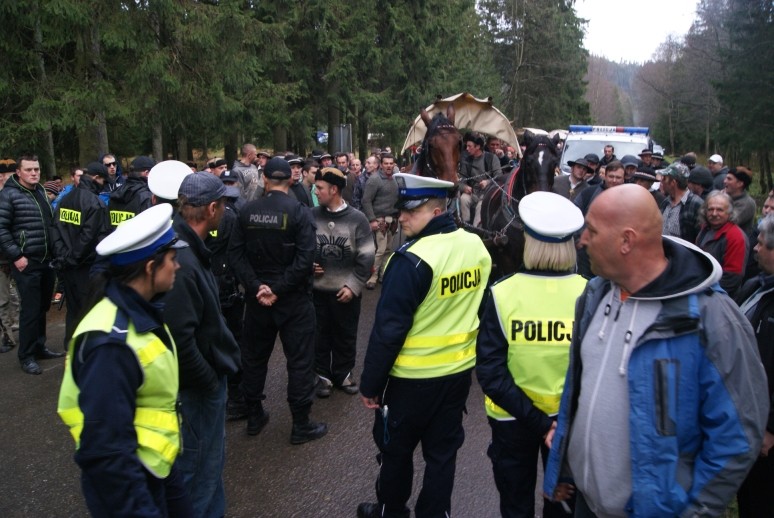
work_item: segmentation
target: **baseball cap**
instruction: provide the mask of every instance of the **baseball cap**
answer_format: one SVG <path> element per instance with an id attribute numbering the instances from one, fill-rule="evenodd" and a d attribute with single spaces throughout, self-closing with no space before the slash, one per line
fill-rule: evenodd
<path id="1" fill-rule="evenodd" d="M 178 195 L 186 197 L 186 204 L 193 206 L 203 206 L 218 200 L 226 195 L 226 188 L 221 180 L 212 174 L 205 172 L 197 172 L 186 176 L 181 183 Z"/>

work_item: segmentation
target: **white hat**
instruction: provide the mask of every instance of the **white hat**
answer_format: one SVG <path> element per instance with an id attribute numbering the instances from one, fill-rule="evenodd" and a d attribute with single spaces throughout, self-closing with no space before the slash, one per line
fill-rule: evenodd
<path id="1" fill-rule="evenodd" d="M 151 169 L 148 175 L 148 186 L 151 192 L 159 198 L 166 200 L 177 200 L 180 186 L 185 176 L 193 173 L 189 166 L 182 162 L 174 160 L 168 160 L 159 163 Z"/>
<path id="2" fill-rule="evenodd" d="M 188 247 L 187 243 L 178 239 L 172 227 L 172 217 L 173 209 L 170 204 L 164 203 L 152 207 L 119 224 L 115 231 L 100 242 L 96 248 L 98 254 L 104 256 L 110 256 L 111 263 L 118 266 L 124 266 L 154 256 L 161 248 L 179 248 Z"/>
<path id="3" fill-rule="evenodd" d="M 399 187 L 399 199 L 395 208 L 409 210 L 419 207 L 431 198 L 448 198 L 449 190 L 455 186 L 452 182 L 445 181 L 434 178 L 426 177 L 405 173 L 397 173 L 393 175 Z"/>
<path id="4" fill-rule="evenodd" d="M 721 155 L 717 154 L 713 154 L 713 155 L 709 157 L 708 161 L 711 162 L 721 164 L 723 163 L 723 159 Z"/>
<path id="5" fill-rule="evenodd" d="M 566 241 L 572 238 L 573 233 L 583 227 L 584 220 L 581 210 L 565 197 L 549 192 L 538 191 L 528 195 L 521 199 L 518 206 L 520 216 L 525 226 L 525 232 L 535 238 L 541 241 L 558 243 Z"/>

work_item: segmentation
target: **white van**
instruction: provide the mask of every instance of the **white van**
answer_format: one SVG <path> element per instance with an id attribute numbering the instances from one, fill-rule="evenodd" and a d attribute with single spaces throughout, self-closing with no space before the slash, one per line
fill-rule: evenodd
<path id="1" fill-rule="evenodd" d="M 568 163 L 591 153 L 598 155 L 601 159 L 604 155 L 604 148 L 607 144 L 614 146 L 614 153 L 619 160 L 625 155 L 632 155 L 637 156 L 645 149 L 652 149 L 653 144 L 649 136 L 649 128 L 641 127 L 599 126 L 585 125 L 569 125 L 568 134 L 564 143 L 561 161 L 561 169 L 564 174 L 569 174 L 570 170 Z"/>

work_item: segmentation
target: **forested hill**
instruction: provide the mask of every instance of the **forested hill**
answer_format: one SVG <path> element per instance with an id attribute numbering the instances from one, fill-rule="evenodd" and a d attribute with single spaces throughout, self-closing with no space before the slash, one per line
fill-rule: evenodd
<path id="1" fill-rule="evenodd" d="M 595 124 L 610 125 L 637 125 L 637 104 L 633 100 L 633 84 L 642 65 L 631 63 L 616 63 L 599 56 L 592 55 L 588 57 L 587 89 L 585 98 L 589 104 L 592 120 Z"/>

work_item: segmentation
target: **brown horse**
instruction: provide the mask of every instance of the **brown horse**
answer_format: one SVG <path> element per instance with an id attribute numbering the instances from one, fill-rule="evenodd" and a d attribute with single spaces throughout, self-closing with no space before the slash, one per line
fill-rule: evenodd
<path id="1" fill-rule="evenodd" d="M 555 141 L 543 135 L 533 135 L 529 133 L 525 136 L 527 148 L 518 169 L 491 182 L 484 194 L 482 202 L 482 228 L 472 227 L 458 220 L 459 225 L 481 236 L 491 255 L 500 275 L 514 272 L 521 266 L 524 246 L 523 226 L 518 215 L 518 202 L 525 195 L 535 191 L 551 191 L 555 172 L 559 164 L 560 155 Z M 462 136 L 454 124 L 454 107 L 449 105 L 445 116 L 440 112 L 431 119 L 425 110 L 420 111 L 420 115 L 427 128 L 414 168 L 416 174 L 438 178 L 459 184 L 459 163 L 462 146 Z"/>
<path id="2" fill-rule="evenodd" d="M 415 173 L 422 176 L 433 177 L 457 184 L 459 179 L 459 163 L 462 146 L 462 137 L 459 131 L 454 125 L 455 112 L 454 106 L 450 104 L 447 108 L 446 115 L 438 113 L 431 119 L 426 110 L 422 109 L 420 115 L 427 128 L 425 136 L 420 147 L 420 151 L 414 166 Z"/>

